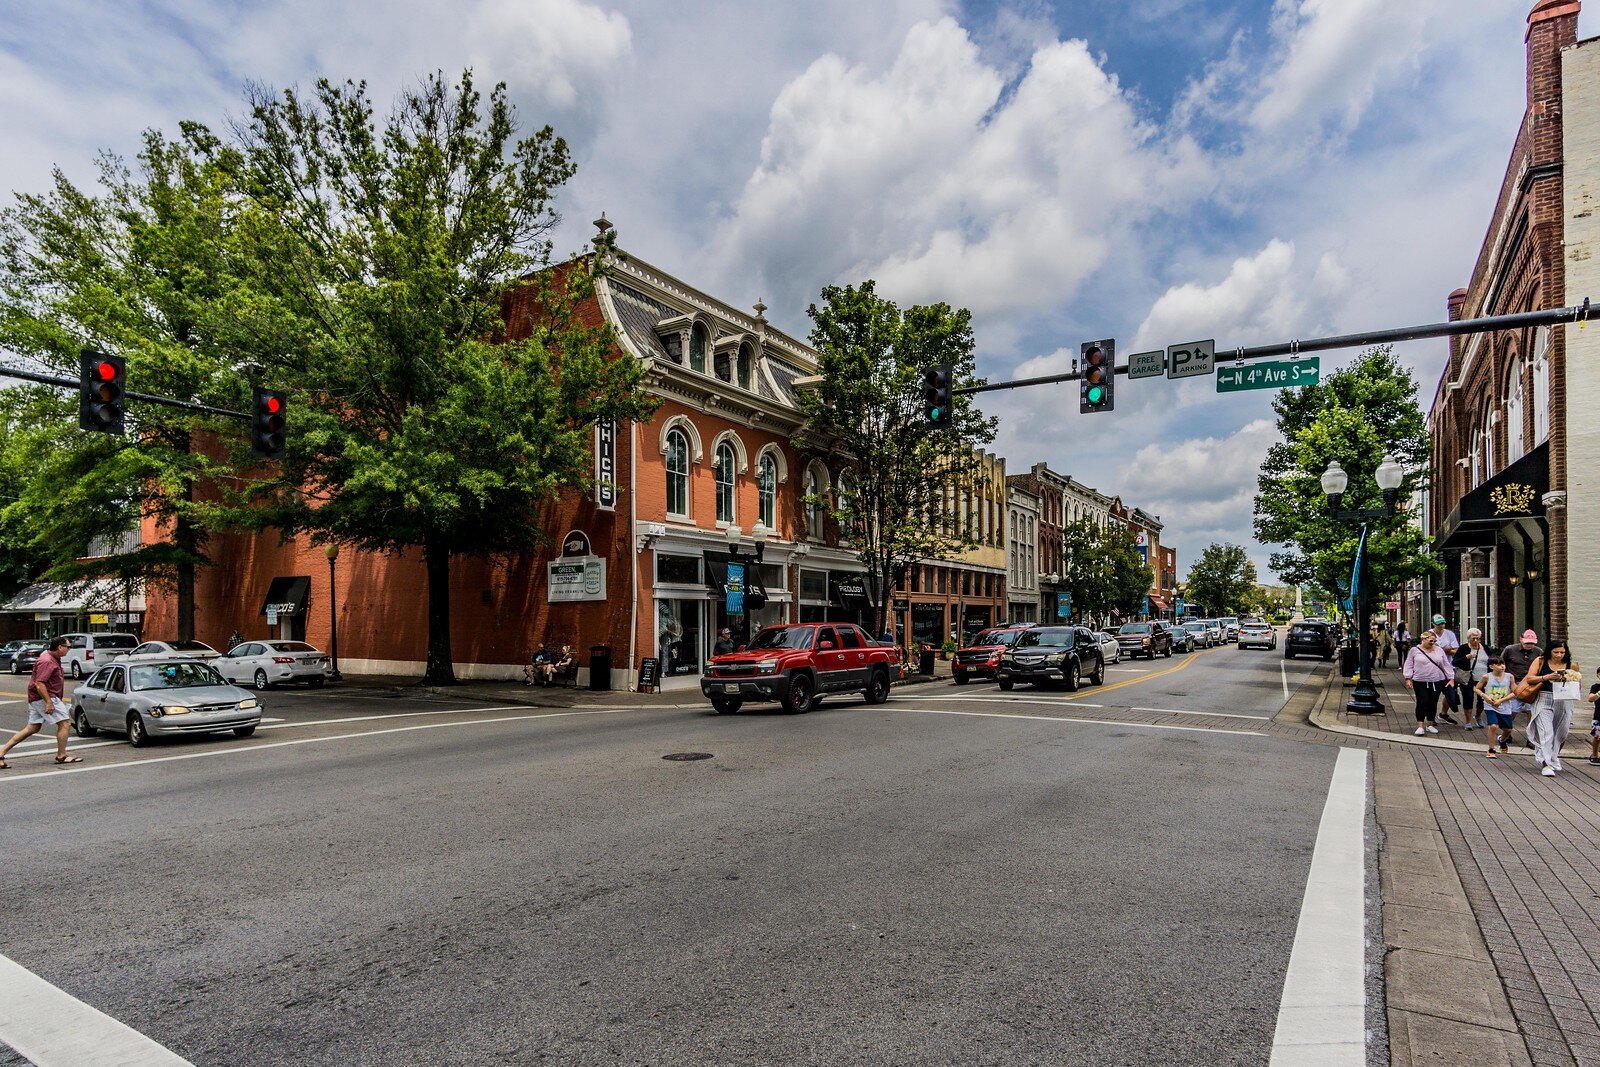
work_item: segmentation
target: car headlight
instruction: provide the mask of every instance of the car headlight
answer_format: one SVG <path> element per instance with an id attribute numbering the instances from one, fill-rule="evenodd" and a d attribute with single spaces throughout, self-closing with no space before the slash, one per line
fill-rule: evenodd
<path id="1" fill-rule="evenodd" d="M 1146 637 L 1141 638 L 1141 647 L 1148 647 L 1150 644 L 1150 638 Z"/>
<path id="2" fill-rule="evenodd" d="M 242 711 L 256 709 L 259 705 L 259 701 L 254 698 L 248 698 L 239 702 L 238 709 Z"/>
<path id="3" fill-rule="evenodd" d="M 166 713 L 166 709 L 163 706 L 157 705 L 150 708 L 147 713 L 153 717 L 161 717 Z"/>
<path id="4" fill-rule="evenodd" d="M 759 674 L 769 675 L 775 673 L 777 669 L 777 660 L 765 660 L 757 662 L 757 669 Z"/>
<path id="5" fill-rule="evenodd" d="M 1058 654 L 1057 659 L 1057 663 L 1064 666 L 1067 662 L 1069 657 L 1069 652 L 1063 651 Z"/>

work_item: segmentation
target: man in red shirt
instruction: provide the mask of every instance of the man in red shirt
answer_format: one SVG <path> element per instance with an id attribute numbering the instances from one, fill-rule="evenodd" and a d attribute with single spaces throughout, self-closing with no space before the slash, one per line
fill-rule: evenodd
<path id="1" fill-rule="evenodd" d="M 57 764 L 82 763 L 81 757 L 67 755 L 69 712 L 64 702 L 64 680 L 60 659 L 70 642 L 64 635 L 51 640 L 49 648 L 39 656 L 28 683 L 28 723 L 0 747 L 0 770 L 9 769 L 5 756 L 14 746 L 41 730 L 44 725 L 52 725 L 56 731 L 57 749 L 55 760 Z"/>

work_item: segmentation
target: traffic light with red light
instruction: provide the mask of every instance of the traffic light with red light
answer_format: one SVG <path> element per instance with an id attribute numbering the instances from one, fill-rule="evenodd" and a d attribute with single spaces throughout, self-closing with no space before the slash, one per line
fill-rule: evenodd
<path id="1" fill-rule="evenodd" d="M 953 365 L 936 365 L 925 368 L 923 373 L 924 393 L 924 412 L 925 422 L 929 427 L 938 428 L 951 425 L 953 418 Z"/>
<path id="2" fill-rule="evenodd" d="M 1081 344 L 1080 376 L 1080 414 L 1114 410 L 1115 367 L 1114 339 L 1100 340 Z"/>
<path id="3" fill-rule="evenodd" d="M 79 427 L 84 430 L 121 435 L 125 433 L 126 365 L 124 357 L 109 355 L 91 350 L 84 350 L 80 356 L 80 398 Z"/>
<path id="4" fill-rule="evenodd" d="M 252 453 L 265 459 L 278 460 L 284 458 L 286 437 L 286 394 L 282 391 L 257 388 L 253 392 L 250 438 Z"/>

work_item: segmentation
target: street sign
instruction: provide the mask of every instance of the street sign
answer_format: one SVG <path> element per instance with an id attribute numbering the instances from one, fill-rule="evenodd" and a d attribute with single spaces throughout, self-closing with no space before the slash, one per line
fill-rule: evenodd
<path id="1" fill-rule="evenodd" d="M 1161 350 L 1131 354 L 1128 359 L 1128 376 L 1134 379 L 1161 375 L 1166 367 L 1166 353 Z"/>
<path id="2" fill-rule="evenodd" d="M 268 605 L 266 609 L 266 622 L 268 627 L 274 627 L 278 625 L 279 619 L 279 613 L 276 605 Z"/>
<path id="3" fill-rule="evenodd" d="M 727 566 L 725 586 L 725 609 L 728 615 L 744 615 L 745 576 L 745 564 L 730 562 Z"/>
<path id="4" fill-rule="evenodd" d="M 1212 374 L 1213 370 L 1215 339 L 1171 346 L 1167 350 L 1167 375 L 1169 379 Z"/>
<path id="5" fill-rule="evenodd" d="M 1305 357 L 1298 360 L 1268 361 L 1251 362 L 1244 365 L 1226 364 L 1216 369 L 1216 389 L 1219 393 L 1237 391 L 1268 389 L 1318 384 L 1320 376 L 1320 361 L 1318 357 Z"/>
<path id="6" fill-rule="evenodd" d="M 1174 610 L 1176 616 L 1182 616 L 1186 614 L 1187 606 L 1185 599 L 1181 597 L 1175 599 L 1175 606 Z"/>

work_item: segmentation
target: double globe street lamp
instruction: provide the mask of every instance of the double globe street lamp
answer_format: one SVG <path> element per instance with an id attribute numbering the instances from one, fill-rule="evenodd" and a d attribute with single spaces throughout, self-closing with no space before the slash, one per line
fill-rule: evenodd
<path id="1" fill-rule="evenodd" d="M 742 585 L 741 622 L 741 646 L 748 646 L 750 638 L 750 615 L 753 610 L 764 606 L 765 597 L 752 597 L 750 575 L 753 567 L 762 563 L 769 530 L 764 524 L 758 522 L 751 531 L 751 537 L 754 543 L 753 553 L 746 554 L 743 549 L 743 531 L 739 525 L 730 523 L 725 530 L 730 565 L 742 565 L 745 569 Z"/>
<path id="2" fill-rule="evenodd" d="M 1340 521 L 1359 524 L 1358 560 L 1351 591 L 1352 605 L 1357 613 L 1358 672 L 1356 685 L 1345 709 L 1357 714 L 1382 714 L 1385 709 L 1380 700 L 1372 676 L 1372 655 L 1369 618 L 1370 607 L 1363 555 L 1370 521 L 1391 518 L 1395 515 L 1399 492 L 1404 479 L 1404 470 L 1392 456 L 1386 455 L 1375 472 L 1375 480 L 1382 493 L 1383 507 L 1341 510 L 1342 498 L 1349 485 L 1349 476 L 1337 460 L 1332 461 L 1321 477 L 1321 485 L 1329 501 L 1330 512 Z"/>

